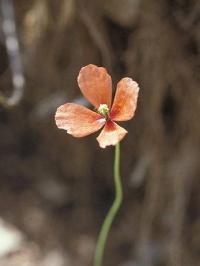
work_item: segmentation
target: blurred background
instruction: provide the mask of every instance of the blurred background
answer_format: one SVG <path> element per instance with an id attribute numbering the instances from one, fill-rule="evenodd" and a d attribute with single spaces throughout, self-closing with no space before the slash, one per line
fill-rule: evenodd
<path id="1" fill-rule="evenodd" d="M 104 266 L 198 266 L 200 262 L 200 97 L 199 85 L 200 81 L 200 2 L 196 0 L 58 0 L 0 0 L 0 249 L 0 266 L 91 266 L 98 230 L 113 199 L 113 146 L 103 150 L 99 148 L 95 135 L 81 139 L 75 139 L 55 127 L 54 116 L 56 108 L 66 102 L 84 102 L 76 81 L 80 67 L 91 63 L 106 67 L 113 79 L 113 89 L 118 80 L 125 76 L 131 77 L 139 83 L 141 88 L 135 119 L 122 125 L 130 132 L 122 143 L 121 169 L 124 191 L 124 202 L 112 229 L 106 249 Z"/>

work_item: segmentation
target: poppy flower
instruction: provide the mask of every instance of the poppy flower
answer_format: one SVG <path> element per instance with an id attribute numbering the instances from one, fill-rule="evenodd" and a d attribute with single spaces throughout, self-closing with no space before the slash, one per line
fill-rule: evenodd
<path id="1" fill-rule="evenodd" d="M 114 122 L 130 120 L 134 115 L 136 108 L 139 89 L 138 84 L 130 78 L 125 77 L 118 82 L 115 97 L 112 105 L 112 98 L 112 81 L 110 76 L 107 72 L 105 68 L 90 64 L 80 69 L 78 77 L 78 84 L 84 97 L 95 107 L 95 112 L 81 105 L 73 103 L 67 103 L 59 107 L 56 112 L 55 119 L 57 127 L 68 131 L 66 132 L 77 138 L 89 135 L 97 131 L 103 127 L 103 129 L 97 139 L 101 148 L 111 145 L 115 145 L 124 138 L 127 133 L 127 131 Z"/>

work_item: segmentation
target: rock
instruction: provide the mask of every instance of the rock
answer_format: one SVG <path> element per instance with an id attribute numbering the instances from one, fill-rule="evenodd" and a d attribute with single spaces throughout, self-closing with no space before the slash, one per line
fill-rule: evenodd
<path id="1" fill-rule="evenodd" d="M 104 0 L 103 7 L 105 14 L 116 23 L 122 26 L 127 27 L 132 27 L 137 21 L 139 13 L 141 9 L 140 8 L 141 0 L 109 0 L 111 1 Z"/>
<path id="2" fill-rule="evenodd" d="M 7 255 L 20 249 L 22 243 L 24 238 L 22 234 L 19 230 L 12 226 L 8 224 L 0 218 L 0 258 Z"/>

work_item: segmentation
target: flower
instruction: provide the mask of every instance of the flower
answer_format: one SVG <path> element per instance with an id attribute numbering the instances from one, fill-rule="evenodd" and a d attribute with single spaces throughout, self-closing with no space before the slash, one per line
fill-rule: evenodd
<path id="1" fill-rule="evenodd" d="M 111 106 L 112 96 L 112 81 L 110 76 L 107 72 L 105 68 L 89 64 L 81 69 L 77 80 L 82 93 L 89 102 L 95 107 L 95 111 L 90 110 L 87 108 L 78 104 L 72 103 L 67 103 L 59 107 L 56 112 L 55 119 L 57 127 L 68 131 L 66 132 L 77 138 L 89 135 L 97 131 L 103 127 L 103 129 L 97 139 L 101 148 L 111 145 L 115 145 L 124 138 L 127 133 L 128 132 L 113 121 L 126 121 L 131 119 L 134 115 L 136 108 L 139 89 L 138 84 L 130 78 L 125 77 L 118 82 L 115 97 L 112 105 Z"/>

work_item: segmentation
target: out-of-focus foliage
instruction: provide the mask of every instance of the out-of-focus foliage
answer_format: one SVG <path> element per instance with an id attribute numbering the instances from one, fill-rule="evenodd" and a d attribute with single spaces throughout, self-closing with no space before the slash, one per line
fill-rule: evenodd
<path id="1" fill-rule="evenodd" d="M 195 266 L 199 264 L 200 228 L 200 162 L 200 128 L 199 124 L 200 106 L 199 77 L 200 55 L 200 2 L 193 0 L 120 0 L 105 1 L 91 0 L 31 0 L 15 0 L 14 5 L 20 48 L 25 71 L 26 84 L 23 98 L 19 104 L 11 109 L 0 107 L 0 215 L 3 220 L 15 226 L 21 235 L 16 250 L 0 258 L 0 266 L 25 266 L 28 260 L 31 266 L 86 266 L 91 265 L 95 242 L 100 225 L 113 197 L 112 165 L 113 149 L 100 150 L 94 136 L 89 138 L 75 139 L 56 128 L 54 121 L 55 109 L 62 103 L 69 101 L 82 101 L 76 80 L 80 68 L 89 63 L 105 66 L 114 78 L 114 83 L 122 77 L 129 76 L 137 81 L 141 88 L 138 107 L 135 118 L 124 126 L 130 131 L 122 146 L 122 175 L 125 194 L 123 206 L 110 236 L 106 253 L 105 266 Z M 9 95 L 12 91 L 11 74 L 6 53 L 4 35 L 0 33 L 0 89 L 2 94 Z"/>

